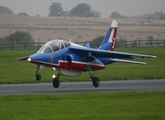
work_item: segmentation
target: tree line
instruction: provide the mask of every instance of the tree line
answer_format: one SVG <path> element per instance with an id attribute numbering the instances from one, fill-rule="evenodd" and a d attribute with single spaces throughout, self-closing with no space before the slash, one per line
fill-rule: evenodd
<path id="1" fill-rule="evenodd" d="M 0 14 L 13 14 L 13 12 L 8 8 L 4 6 L 0 6 Z"/>
<path id="2" fill-rule="evenodd" d="M 62 7 L 62 4 L 57 2 L 52 3 L 49 7 L 49 12 L 48 16 L 52 17 L 53 16 L 68 16 L 72 17 L 70 16 L 85 17 L 93 17 L 100 18 L 100 13 L 91 9 L 91 6 L 86 3 L 81 3 L 72 8 L 70 11 L 64 11 Z M 9 8 L 2 6 L 0 6 L 0 14 L 13 14 L 13 13 Z M 21 12 L 17 15 L 28 16 L 28 14 L 24 12 Z"/>
<path id="3" fill-rule="evenodd" d="M 70 11 L 64 11 L 62 7 L 62 4 L 57 2 L 52 3 L 49 7 L 49 12 L 48 16 L 52 17 L 53 16 L 57 16 L 55 17 L 61 16 L 78 17 L 91 17 L 100 18 L 100 13 L 98 11 L 92 10 L 90 5 L 86 3 L 81 3 L 72 8 Z M 117 19 L 115 18 L 124 19 L 122 18 L 131 19 L 144 19 L 151 20 L 149 19 L 160 20 L 165 20 L 165 13 L 161 11 L 162 12 L 156 12 L 152 14 L 144 14 L 144 15 L 128 17 L 120 14 L 121 13 L 116 12 L 112 12 L 110 16 L 108 17 L 111 18 Z M 13 14 L 13 13 L 9 8 L 2 6 L 0 6 L 0 14 Z M 28 14 L 24 12 L 20 12 L 18 15 L 24 16 L 28 16 Z M 35 15 L 38 16 L 40 15 Z"/>
<path id="4" fill-rule="evenodd" d="M 91 9 L 91 6 L 86 3 L 81 3 L 76 6 L 69 11 L 64 11 L 62 7 L 62 4 L 57 2 L 54 3 L 53 2 L 49 8 L 49 16 L 70 16 L 70 17 L 74 16 L 81 17 L 95 17 L 99 18 L 100 17 L 100 13 Z"/>

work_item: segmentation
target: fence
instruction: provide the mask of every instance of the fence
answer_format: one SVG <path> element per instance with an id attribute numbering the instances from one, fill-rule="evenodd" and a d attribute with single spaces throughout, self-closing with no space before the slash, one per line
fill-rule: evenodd
<path id="1" fill-rule="evenodd" d="M 38 49 L 45 43 L 16 43 L 12 42 L 14 43 L 4 43 L 0 44 L 0 50 L 21 50 L 34 49 Z"/>
<path id="2" fill-rule="evenodd" d="M 119 41 L 117 40 L 115 44 L 116 49 L 117 48 L 122 47 L 120 48 L 135 47 L 165 47 L 165 40 L 141 40 L 131 41 L 119 40 Z M 34 49 L 38 49 L 44 44 L 46 43 L 39 43 L 41 42 L 35 43 L 16 43 L 12 42 L 14 43 L 0 43 L 0 50 L 21 50 Z M 91 43 L 91 47 L 94 48 L 96 48 L 100 45 L 98 45 L 93 42 L 89 42 Z M 77 44 L 81 44 L 82 45 L 86 43 L 84 42 L 77 42 Z"/>
<path id="3" fill-rule="evenodd" d="M 165 40 L 141 40 L 129 41 L 119 40 L 121 41 L 116 41 L 116 46 L 114 47 L 165 47 Z"/>

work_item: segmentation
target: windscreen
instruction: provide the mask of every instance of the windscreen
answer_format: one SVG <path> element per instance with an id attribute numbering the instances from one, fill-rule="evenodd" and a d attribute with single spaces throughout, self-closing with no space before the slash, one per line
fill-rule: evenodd
<path id="1" fill-rule="evenodd" d="M 51 41 L 50 41 L 43 45 L 38 51 L 39 52 L 45 53 L 54 52 L 69 46 L 71 45 L 70 42 L 61 40 L 53 40 Z"/>

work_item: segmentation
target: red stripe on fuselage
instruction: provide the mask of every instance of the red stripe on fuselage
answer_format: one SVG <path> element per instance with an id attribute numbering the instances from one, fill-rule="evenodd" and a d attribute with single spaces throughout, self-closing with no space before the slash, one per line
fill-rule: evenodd
<path id="1" fill-rule="evenodd" d="M 60 67 L 66 68 L 70 69 L 69 68 L 82 71 L 86 71 L 85 67 L 89 66 L 88 67 L 93 71 L 94 70 L 100 70 L 105 68 L 105 66 L 104 65 L 94 64 L 86 63 L 88 64 L 82 63 L 73 62 L 70 64 L 67 62 L 62 62 L 61 60 L 60 65 Z"/>
<path id="2" fill-rule="evenodd" d="M 86 63 L 77 62 L 73 62 L 69 64 L 69 63 L 64 61 L 60 61 L 60 65 L 55 64 L 51 63 L 44 62 L 33 60 L 32 60 L 29 62 L 36 64 L 42 65 L 48 67 L 64 68 L 69 69 L 73 69 L 81 71 L 86 71 L 85 67 L 88 66 L 92 71 L 96 70 L 100 70 L 105 68 L 105 66 L 104 65 L 96 64 L 92 64 L 88 63 L 84 64 Z"/>

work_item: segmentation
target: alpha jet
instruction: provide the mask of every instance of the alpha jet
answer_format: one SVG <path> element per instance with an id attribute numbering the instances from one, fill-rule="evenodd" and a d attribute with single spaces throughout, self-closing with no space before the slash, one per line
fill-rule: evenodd
<path id="1" fill-rule="evenodd" d="M 138 57 L 147 58 L 156 58 L 156 56 L 140 54 L 129 53 L 125 52 L 120 52 L 114 51 L 116 36 L 117 32 L 118 22 L 114 20 L 113 20 L 107 33 L 98 49 L 96 49 L 90 48 L 90 44 L 86 42 L 85 46 L 79 45 L 72 42 L 71 41 L 61 40 L 60 39 L 52 40 L 44 44 L 38 51 L 38 52 L 32 55 L 20 58 L 18 59 L 21 60 L 28 60 L 29 62 L 37 65 L 37 67 L 35 75 L 37 80 L 41 80 L 41 76 L 39 73 L 39 71 L 42 66 L 51 68 L 58 71 L 58 75 L 53 75 L 53 82 L 52 82 L 54 87 L 57 88 L 60 86 L 60 75 L 67 76 L 80 76 L 82 72 L 86 72 L 88 71 L 94 87 L 98 87 L 100 85 L 100 81 L 99 78 L 94 75 L 92 71 L 95 71 L 104 69 L 106 65 L 111 64 L 117 62 L 129 63 L 140 64 L 145 64 L 145 62 L 134 61 L 132 60 L 134 56 Z"/>

